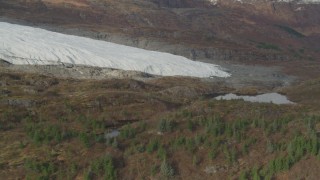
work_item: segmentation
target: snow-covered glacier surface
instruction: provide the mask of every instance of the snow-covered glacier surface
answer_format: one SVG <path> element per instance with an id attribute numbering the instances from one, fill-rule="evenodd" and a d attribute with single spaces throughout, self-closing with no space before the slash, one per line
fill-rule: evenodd
<path id="1" fill-rule="evenodd" d="M 151 51 L 93 39 L 57 33 L 37 28 L 12 24 L 3 22 L 0 22 L 0 58 L 5 60 L 13 64 L 36 64 L 40 65 L 68 63 L 82 65 L 104 67 L 118 69 L 139 71 L 155 75 L 170 76 L 217 77 L 229 77 L 230 75 L 219 66 L 211 64 L 193 61 L 183 57 L 161 52 Z"/>

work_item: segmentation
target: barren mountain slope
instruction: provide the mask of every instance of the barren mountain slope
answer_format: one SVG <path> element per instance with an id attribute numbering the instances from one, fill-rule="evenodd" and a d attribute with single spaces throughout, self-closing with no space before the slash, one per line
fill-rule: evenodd
<path id="1" fill-rule="evenodd" d="M 32 23 L 52 25 L 68 28 L 78 28 L 82 30 L 91 32 L 89 36 L 104 40 L 118 41 L 124 44 L 155 50 L 165 51 L 186 56 L 187 58 L 200 59 L 207 58 L 221 60 L 277 60 L 300 59 L 315 59 L 319 58 L 320 40 L 320 5 L 299 2 L 265 1 L 239 1 L 229 0 L 213 2 L 209 1 L 181 0 L 140 0 L 136 1 L 122 0 L 103 0 L 99 1 L 87 0 L 76 1 L 72 0 L 58 0 L 28 1 L 14 0 L 10 1 L 0 0 L 0 16 L 15 19 L 22 19 Z"/>

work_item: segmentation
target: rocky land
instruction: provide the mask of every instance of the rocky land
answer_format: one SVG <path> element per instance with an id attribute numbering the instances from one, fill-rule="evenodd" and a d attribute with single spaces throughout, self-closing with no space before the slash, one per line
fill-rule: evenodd
<path id="1" fill-rule="evenodd" d="M 319 178 L 320 156 L 320 142 L 319 138 L 320 126 L 319 92 L 320 82 L 319 78 L 302 82 L 278 90 L 296 104 L 278 105 L 267 103 L 253 103 L 240 100 L 223 101 L 214 99 L 218 95 L 230 93 L 253 95 L 268 90 L 264 86 L 233 88 L 223 81 L 211 81 L 194 78 L 170 77 L 154 77 L 135 72 L 125 72 L 117 70 L 74 66 L 18 66 L 2 62 L 0 67 L 0 176 L 4 179 L 133 179 L 200 179 L 275 179 L 315 179 Z"/>
<path id="2" fill-rule="evenodd" d="M 0 178 L 5 179 L 191 179 L 312 179 L 318 179 L 320 170 L 320 81 L 319 76 L 320 58 L 320 6 L 316 0 L 275 1 L 271 0 L 88 0 L 0 0 L 0 21 L 37 27 L 73 35 L 84 36 L 152 50 L 162 51 L 184 56 L 193 60 L 219 64 L 233 76 L 225 78 L 160 77 L 139 72 L 71 64 L 53 65 L 14 65 L 0 59 Z M 238 100 L 218 100 L 213 97 L 230 93 L 241 95 L 254 95 L 272 91 L 284 95 L 295 104 L 278 105 L 270 103 L 255 103 Z"/>
<path id="3" fill-rule="evenodd" d="M 208 59 L 221 60 L 251 61 L 274 60 L 278 61 L 291 60 L 313 60 L 319 58 L 320 26 L 320 5 L 316 3 L 302 3 L 298 1 L 287 2 L 277 1 L 264 1 L 260 0 L 240 1 L 228 0 L 211 2 L 206 0 L 139 0 L 135 1 L 125 0 L 114 1 L 110 0 L 103 0 L 99 1 L 93 0 L 13 0 L 9 1 L 3 0 L 0 3 L 0 16 L 15 20 L 21 20 L 30 24 L 46 27 L 52 30 L 89 37 L 147 49 L 168 52 L 181 55 L 196 60 Z"/>
<path id="4" fill-rule="evenodd" d="M 243 76 L 232 76 L 241 77 L 245 82 L 247 77 L 258 78 L 263 77 L 268 81 L 275 77 L 293 76 L 297 79 L 306 79 L 317 77 L 320 51 L 320 32 L 319 28 L 320 20 L 319 10 L 320 6 L 317 2 L 289 1 L 277 1 L 245 0 L 241 1 L 229 0 L 222 1 L 192 0 L 139 0 L 135 1 L 123 0 L 118 1 L 108 0 L 95 1 L 91 0 L 76 1 L 72 0 L 13 0 L 9 1 L 3 0 L 0 3 L 0 20 L 8 22 L 36 26 L 54 31 L 93 38 L 141 48 L 177 54 L 198 61 L 210 62 L 224 66 L 232 72 L 242 72 Z M 283 85 L 293 81 L 285 80 L 277 81 L 273 84 Z M 270 67 L 267 74 L 259 75 L 250 71 L 261 72 Z M 254 66 L 261 66 L 261 68 L 254 68 Z"/>

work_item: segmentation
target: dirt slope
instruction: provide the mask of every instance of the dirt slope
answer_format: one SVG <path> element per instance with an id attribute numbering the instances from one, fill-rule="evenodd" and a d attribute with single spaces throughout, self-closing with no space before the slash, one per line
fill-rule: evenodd
<path id="1" fill-rule="evenodd" d="M 100 39 L 110 40 L 110 36 L 118 36 L 114 40 L 122 43 L 149 49 L 165 51 L 183 55 L 190 58 L 196 59 L 243 60 L 267 60 L 318 59 L 320 46 L 319 41 L 320 5 L 314 4 L 277 3 L 270 1 L 252 1 L 255 3 L 237 3 L 231 0 L 221 1 L 215 6 L 208 1 L 182 0 L 169 1 L 165 0 L 140 0 L 136 1 L 122 0 L 118 1 L 112 0 L 95 1 L 91 0 L 58 0 L 28 1 L 14 0 L 10 1 L 2 0 L 0 4 L 0 16 L 16 19 L 22 19 L 32 23 L 52 25 L 67 28 L 79 28 L 92 33 L 88 36 Z M 178 44 L 182 47 L 178 48 L 170 46 Z M 161 44 L 154 45 L 154 42 L 161 42 Z M 119 36 L 123 38 L 120 41 Z"/>

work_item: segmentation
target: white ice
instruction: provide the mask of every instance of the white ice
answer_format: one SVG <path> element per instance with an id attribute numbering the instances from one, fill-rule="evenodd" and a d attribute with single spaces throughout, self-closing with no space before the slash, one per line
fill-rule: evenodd
<path id="1" fill-rule="evenodd" d="M 221 67 L 217 65 L 193 61 L 181 56 L 173 55 L 172 54 L 146 50 L 88 38 L 62 34 L 37 28 L 7 23 L 5 22 L 0 22 L 0 58 L 14 64 L 36 64 L 40 65 L 68 63 L 82 65 L 104 67 L 118 69 L 139 71 L 155 75 L 170 76 L 179 76 L 208 77 L 228 77 L 231 75 L 224 71 Z"/>

